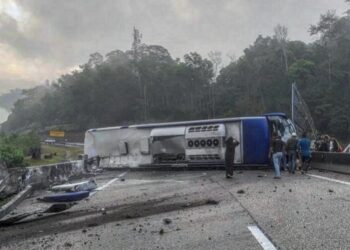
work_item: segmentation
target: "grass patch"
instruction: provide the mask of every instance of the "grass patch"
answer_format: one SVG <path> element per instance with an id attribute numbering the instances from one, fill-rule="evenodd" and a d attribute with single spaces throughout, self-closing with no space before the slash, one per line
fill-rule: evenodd
<path id="1" fill-rule="evenodd" d="M 30 158 L 32 157 L 25 157 L 24 163 L 30 166 L 42 165 L 58 163 L 67 161 L 76 160 L 78 159 L 78 155 L 83 153 L 83 149 L 78 147 L 68 147 L 58 146 L 43 144 L 41 147 L 41 159 L 39 160 L 34 160 Z M 50 155 L 48 154 L 52 154 L 52 158 L 48 159 L 45 159 L 44 155 Z"/>

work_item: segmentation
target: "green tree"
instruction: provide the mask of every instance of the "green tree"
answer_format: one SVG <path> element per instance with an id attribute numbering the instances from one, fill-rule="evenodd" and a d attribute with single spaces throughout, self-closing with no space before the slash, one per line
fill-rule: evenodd
<path id="1" fill-rule="evenodd" d="M 312 62 L 307 60 L 301 59 L 302 60 L 298 60 L 291 65 L 289 69 L 289 74 L 292 79 L 297 82 L 304 83 L 314 76 L 315 70 L 315 64 Z"/>

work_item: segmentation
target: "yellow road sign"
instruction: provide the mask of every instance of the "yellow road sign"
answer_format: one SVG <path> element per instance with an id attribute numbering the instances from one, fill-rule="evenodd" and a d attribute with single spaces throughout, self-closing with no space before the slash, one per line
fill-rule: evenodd
<path id="1" fill-rule="evenodd" d="M 63 131 L 55 131 L 53 130 L 49 132 L 49 136 L 52 137 L 64 137 L 65 136 L 65 132 Z"/>

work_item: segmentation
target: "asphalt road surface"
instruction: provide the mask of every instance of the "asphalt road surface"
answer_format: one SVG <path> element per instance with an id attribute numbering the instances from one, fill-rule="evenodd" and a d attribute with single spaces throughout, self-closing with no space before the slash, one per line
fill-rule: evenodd
<path id="1" fill-rule="evenodd" d="M 223 171 L 173 171 L 126 172 L 112 171 L 104 173 L 96 178 L 100 189 L 83 201 L 66 211 L 56 215 L 37 217 L 26 223 L 0 228 L 0 239 L 1 249 L 214 249 L 350 249 L 350 215 L 349 211 L 350 197 L 350 176 L 313 170 L 307 175 L 283 173 L 282 180 L 274 180 L 272 171 L 236 171 L 233 179 L 225 180 Z M 13 212 L 18 213 L 44 208 L 47 204 L 37 203 L 36 198 L 46 193 L 41 190 L 25 201 Z"/>

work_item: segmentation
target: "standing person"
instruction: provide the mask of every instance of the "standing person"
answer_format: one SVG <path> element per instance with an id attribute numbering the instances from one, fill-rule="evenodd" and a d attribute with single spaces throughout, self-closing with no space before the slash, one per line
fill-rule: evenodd
<path id="1" fill-rule="evenodd" d="M 98 154 L 96 157 L 96 161 L 97 167 L 100 167 L 100 162 L 101 158 Z"/>
<path id="2" fill-rule="evenodd" d="M 234 161 L 235 153 L 235 149 L 239 144 L 239 142 L 231 137 L 230 137 L 225 141 L 226 143 L 225 162 L 226 174 L 226 178 L 232 178 L 233 174 Z"/>
<path id="3" fill-rule="evenodd" d="M 289 169 L 288 169 L 290 173 L 295 174 L 296 162 L 296 158 L 298 146 L 298 142 L 297 135 L 296 133 L 292 133 L 292 137 L 287 140 L 286 147 L 286 151 L 288 155 L 289 163 Z"/>
<path id="4" fill-rule="evenodd" d="M 324 135 L 323 138 L 320 151 L 327 152 L 329 152 L 330 146 L 329 136 L 328 135 Z"/>
<path id="5" fill-rule="evenodd" d="M 283 153 L 285 149 L 285 145 L 280 136 L 275 133 L 274 132 L 272 140 L 271 145 L 270 153 L 272 153 L 272 155 L 275 171 L 275 179 L 279 179 L 281 178 L 280 169 L 281 162 L 283 155 Z"/>
<path id="6" fill-rule="evenodd" d="M 304 132 L 301 139 L 299 140 L 298 145 L 299 151 L 300 149 L 302 164 L 302 174 L 305 172 L 307 172 L 310 164 L 311 158 L 311 154 L 310 149 L 311 143 L 310 139 L 307 138 L 307 136 L 306 132 Z"/>
<path id="7" fill-rule="evenodd" d="M 318 151 L 324 151 L 325 141 L 323 134 L 322 136 L 321 134 L 320 138 Z"/>
<path id="8" fill-rule="evenodd" d="M 318 134 L 314 143 L 314 150 L 317 151 L 321 151 L 320 148 L 321 150 L 322 138 L 320 134 Z"/>

